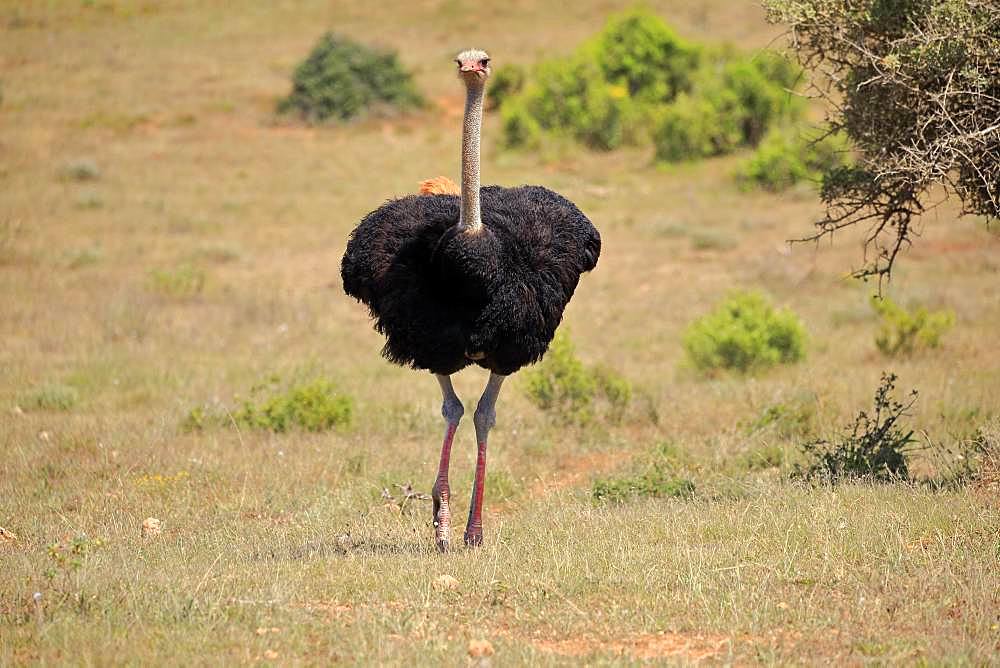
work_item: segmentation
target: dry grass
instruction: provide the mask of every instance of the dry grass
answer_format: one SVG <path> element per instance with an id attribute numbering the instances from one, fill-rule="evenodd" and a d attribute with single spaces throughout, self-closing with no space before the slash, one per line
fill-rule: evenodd
<path id="1" fill-rule="evenodd" d="M 270 3 L 121 2 L 0 3 L 3 148 L 0 162 L 0 400 L 1 498 L 0 662 L 351 663 L 459 663 L 485 638 L 499 663 L 770 662 L 991 663 L 998 653 L 1000 512 L 995 483 L 938 491 L 918 485 L 816 489 L 790 484 L 776 468 L 747 467 L 751 453 L 770 448 L 794 455 L 797 435 L 747 429 L 770 406 L 814 395 L 816 432 L 843 424 L 868 401 L 887 362 L 877 353 L 867 289 L 843 278 L 859 260 L 858 239 L 845 236 L 834 246 L 786 248 L 784 239 L 807 233 L 818 204 L 808 193 L 779 198 L 741 193 L 729 177 L 737 158 L 659 171 L 644 151 L 538 156 L 498 152 L 496 117 L 486 120 L 484 182 L 542 182 L 576 200 L 601 229 L 606 245 L 599 269 L 585 278 L 565 320 L 582 358 L 620 370 L 637 390 L 623 423 L 567 429 L 532 407 L 517 379 L 504 388 L 491 447 L 484 549 L 436 555 L 425 501 L 383 504 L 381 489 L 411 482 L 422 492 L 433 477 L 441 433 L 438 391 L 431 378 L 384 364 L 363 310 L 340 293 L 338 266 L 348 231 L 368 209 L 440 173 L 457 178 L 459 89 L 449 70 L 452 53 L 473 43 L 487 44 L 497 63 L 568 51 L 623 3 L 578 3 L 569 9 L 518 1 L 470 12 L 456 3 Z M 895 299 L 954 309 L 958 323 L 938 351 L 891 362 L 901 387 L 921 390 L 913 420 L 933 441 L 959 443 L 1000 411 L 995 333 L 1000 320 L 998 236 L 944 208 L 933 212 L 891 287 Z M 423 90 L 441 106 L 411 116 L 319 130 L 275 123 L 271 113 L 292 68 L 326 26 L 399 48 Z M 680 331 L 735 285 L 763 289 L 801 315 L 812 337 L 806 362 L 754 378 L 700 379 L 682 367 Z M 355 423 L 347 431 L 277 434 L 221 427 L 185 432 L 181 422 L 196 405 L 228 404 L 274 373 L 286 377 L 325 373 L 357 400 Z M 626 471 L 664 440 L 675 444 L 697 489 L 693 498 L 595 507 L 589 496 L 591 479 Z M 729 39 L 753 49 L 775 37 L 755 3 L 655 2 L 651 5 L 691 38 Z M 474 452 L 471 425 L 462 424 L 451 470 L 459 510 L 469 492 Z M 20 405 L 38 387 L 72 387 L 77 399 L 66 411 Z M 468 408 L 486 378 L 472 370 L 455 380 Z M 196 276 L 195 289 L 165 289 L 156 271 Z M 92 164 L 95 177 L 81 183 L 63 176 L 66 164 Z M 457 589 L 433 587 L 441 574 L 455 577 Z M 160 533 L 141 531 L 147 517 L 160 520 Z"/>

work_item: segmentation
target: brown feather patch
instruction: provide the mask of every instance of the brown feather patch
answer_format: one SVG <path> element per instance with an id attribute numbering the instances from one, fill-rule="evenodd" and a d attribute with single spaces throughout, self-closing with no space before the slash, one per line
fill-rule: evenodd
<path id="1" fill-rule="evenodd" d="M 425 180 L 420 183 L 419 193 L 422 195 L 433 195 L 437 194 L 452 195 L 459 195 L 460 191 L 459 186 L 453 181 L 447 177 L 443 176 L 440 176 Z"/>

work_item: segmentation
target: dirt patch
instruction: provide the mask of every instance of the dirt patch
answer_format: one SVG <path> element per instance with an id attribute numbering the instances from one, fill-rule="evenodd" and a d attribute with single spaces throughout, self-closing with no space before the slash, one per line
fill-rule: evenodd
<path id="1" fill-rule="evenodd" d="M 721 653 L 729 641 L 729 637 L 710 635 L 689 635 L 667 632 L 633 635 L 621 640 L 605 641 L 587 637 L 568 638 L 559 640 L 538 640 L 531 644 L 543 651 L 563 656 L 578 657 L 586 656 L 596 653 L 610 653 L 641 660 L 671 657 L 694 661 L 709 659 Z"/>
<path id="2" fill-rule="evenodd" d="M 299 607 L 314 615 L 324 618 L 328 623 L 349 616 L 353 616 L 354 608 L 351 604 L 337 601 L 306 601 L 299 604 L 294 604 L 289 607 Z"/>
<path id="3" fill-rule="evenodd" d="M 533 492 L 543 493 L 550 492 L 574 486 L 585 480 L 594 474 L 606 472 L 614 468 L 621 459 L 620 453 L 608 452 L 602 452 L 578 456 L 567 459 L 554 473 L 543 478 L 539 478 L 533 486 Z"/>
<path id="4" fill-rule="evenodd" d="M 912 256 L 916 257 L 925 258 L 931 256 L 945 254 L 953 254 L 973 252 L 977 252 L 988 246 L 980 239 L 959 240 L 949 239 L 933 239 L 929 240 L 924 240 L 920 243 L 913 246 Z"/>
<path id="5" fill-rule="evenodd" d="M 365 605 L 357 606 L 347 602 L 335 600 L 311 600 L 302 602 L 289 604 L 288 607 L 302 609 L 328 623 L 339 621 L 349 621 L 353 619 L 356 611 L 377 611 L 382 613 L 393 612 L 400 612 L 406 609 L 406 605 L 400 601 L 389 601 L 376 605 Z"/>
<path id="6" fill-rule="evenodd" d="M 441 117 L 448 120 L 462 118 L 464 114 L 464 106 L 465 104 L 464 97 L 460 95 L 443 95 L 434 99 L 435 104 L 441 113 Z"/>

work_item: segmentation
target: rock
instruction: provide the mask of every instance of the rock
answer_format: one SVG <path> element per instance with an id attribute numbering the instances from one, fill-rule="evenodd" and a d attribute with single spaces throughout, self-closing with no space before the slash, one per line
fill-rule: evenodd
<path id="1" fill-rule="evenodd" d="M 162 527 L 161 522 L 158 518 L 149 517 L 143 521 L 141 531 L 143 538 L 150 538 L 158 536 L 162 534 Z"/>

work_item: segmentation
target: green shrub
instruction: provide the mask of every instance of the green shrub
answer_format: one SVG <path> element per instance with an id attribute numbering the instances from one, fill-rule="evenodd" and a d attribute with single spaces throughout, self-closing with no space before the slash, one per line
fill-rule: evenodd
<path id="1" fill-rule="evenodd" d="M 875 339 L 876 345 L 881 352 L 888 356 L 907 355 L 924 348 L 939 348 L 941 337 L 955 324 L 955 314 L 952 310 L 930 311 L 922 306 L 909 311 L 894 302 L 886 296 L 879 298 L 874 295 L 871 299 L 871 305 L 881 318 L 880 327 Z"/>
<path id="2" fill-rule="evenodd" d="M 774 443 L 766 443 L 744 454 L 741 459 L 741 463 L 746 470 L 753 471 L 780 468 L 785 465 L 787 458 L 784 448 L 780 444 Z"/>
<path id="3" fill-rule="evenodd" d="M 597 40 L 596 58 L 607 81 L 625 87 L 629 96 L 640 102 L 657 103 L 670 102 L 680 93 L 690 89 L 692 75 L 699 61 L 699 49 L 683 41 L 656 15 L 644 10 L 632 10 L 610 18 Z"/>
<path id="4" fill-rule="evenodd" d="M 80 159 L 71 161 L 64 164 L 60 171 L 60 175 L 64 180 L 79 181 L 91 181 L 99 179 L 102 174 L 95 160 L 89 159 Z"/>
<path id="5" fill-rule="evenodd" d="M 684 498 L 692 496 L 695 490 L 695 485 L 691 480 L 673 475 L 663 469 L 655 467 L 634 477 L 612 478 L 595 481 L 592 487 L 592 496 L 595 500 L 618 503 L 622 503 L 634 497 L 650 497 L 654 498 L 677 497 Z"/>
<path id="6" fill-rule="evenodd" d="M 742 146 L 756 145 L 769 128 L 781 121 L 801 117 L 803 106 L 801 101 L 786 90 L 786 81 L 790 75 L 777 62 L 778 56 L 762 55 L 756 58 L 709 62 L 700 69 L 691 92 L 680 97 L 660 113 L 653 135 L 657 159 L 666 162 L 693 160 L 729 153 Z"/>
<path id="7" fill-rule="evenodd" d="M 695 486 L 692 481 L 676 473 L 677 468 L 686 460 L 685 454 L 674 443 L 662 442 L 656 445 L 638 468 L 637 474 L 596 480 L 592 486 L 591 494 L 595 501 L 622 503 L 636 497 L 650 497 L 654 498 L 677 497 L 685 498 L 694 495 Z"/>
<path id="8" fill-rule="evenodd" d="M 310 122 L 321 122 L 331 119 L 345 121 L 355 117 L 377 105 L 383 105 L 403 109 L 420 106 L 423 102 L 412 81 L 411 75 L 402 68 L 395 53 L 379 51 L 342 37 L 326 32 L 309 55 L 294 71 L 292 92 L 277 105 L 280 113 L 294 113 Z"/>
<path id="9" fill-rule="evenodd" d="M 633 11 L 611 18 L 603 31 L 594 39 L 583 44 L 570 56 L 541 62 L 535 68 L 522 92 L 501 99 L 501 108 L 504 115 L 503 142 L 508 147 L 536 147 L 542 133 L 565 136 L 598 150 L 610 150 L 627 143 L 639 143 L 648 133 L 646 127 L 656 105 L 669 101 L 689 86 L 689 78 L 697 60 L 697 50 L 678 39 L 660 18 L 648 12 Z"/>
<path id="10" fill-rule="evenodd" d="M 733 248 L 739 245 L 739 235 L 732 231 L 727 231 L 711 228 L 694 228 L 689 235 L 691 246 L 693 249 L 701 251 L 720 250 L 725 250 Z"/>
<path id="11" fill-rule="evenodd" d="M 528 109 L 521 98 L 515 98 L 504 105 L 501 111 L 501 119 L 503 131 L 502 142 L 505 146 L 523 148 L 537 148 L 541 141 L 544 131 L 541 124 Z"/>
<path id="12" fill-rule="evenodd" d="M 781 363 L 793 363 L 803 358 L 806 335 L 803 327 L 796 315 L 787 309 L 776 310 L 764 296 L 755 292 L 733 292 L 711 313 L 694 321 L 683 336 L 683 345 L 690 361 L 696 369 L 706 372 L 721 369 L 749 372 Z"/>
<path id="13" fill-rule="evenodd" d="M 762 54 L 756 57 L 732 61 L 725 65 L 720 78 L 711 73 L 703 93 L 727 115 L 739 123 L 742 143 L 748 145 L 756 145 L 772 125 L 781 120 L 800 116 L 805 106 L 803 100 L 786 89 L 785 72 L 773 64 L 780 56 Z"/>
<path id="14" fill-rule="evenodd" d="M 661 113 L 653 135 L 656 159 L 665 162 L 676 162 L 701 159 L 724 153 L 739 142 L 738 127 L 720 113 L 709 100 L 684 94 Z"/>
<path id="15" fill-rule="evenodd" d="M 181 431 L 188 432 L 202 431 L 207 428 L 210 424 L 221 422 L 221 417 L 218 413 L 212 412 L 207 406 L 201 405 L 191 409 L 181 422 Z"/>
<path id="16" fill-rule="evenodd" d="M 196 296 L 202 292 L 205 282 L 205 271 L 191 264 L 185 263 L 171 269 L 155 269 L 150 272 L 150 281 L 151 287 L 154 291 L 170 297 L 179 298 L 188 298 Z"/>
<path id="17" fill-rule="evenodd" d="M 764 137 L 751 157 L 742 163 L 737 170 L 737 179 L 746 188 L 756 187 L 773 192 L 780 192 L 804 180 L 821 184 L 824 174 L 837 167 L 848 166 L 851 162 L 851 156 L 846 138 L 841 134 L 825 135 L 809 133 L 798 127 L 785 125 L 772 128 Z"/>
<path id="18" fill-rule="evenodd" d="M 49 383 L 35 387 L 21 397 L 20 402 L 22 407 L 28 409 L 69 411 L 79 402 L 79 393 L 77 389 L 71 386 L 57 383 Z"/>
<path id="19" fill-rule="evenodd" d="M 490 497 L 501 503 L 515 500 L 523 493 L 523 486 L 521 482 L 514 478 L 508 473 L 502 469 L 494 468 L 489 471 L 486 475 L 485 486 L 490 492 Z"/>
<path id="20" fill-rule="evenodd" d="M 548 61 L 538 64 L 535 73 L 535 81 L 527 87 L 522 95 L 515 98 L 541 129 L 556 134 L 566 135 L 592 148 L 608 151 L 619 146 L 625 141 L 625 124 L 631 113 L 631 102 L 624 87 L 607 81 L 594 57 L 592 48 L 587 48 L 568 58 Z M 510 114 L 504 128 L 506 146 L 519 146 L 520 134 L 518 126 L 509 126 Z"/>
<path id="21" fill-rule="evenodd" d="M 883 373 L 879 387 L 875 393 L 872 412 L 861 411 L 847 430 L 833 440 L 822 439 L 803 444 L 802 449 L 808 460 L 807 464 L 797 466 L 795 473 L 797 477 L 835 482 L 847 478 L 866 478 L 883 481 L 908 479 L 907 455 L 914 450 L 914 430 L 900 427 L 899 422 L 908 412 L 916 400 L 917 392 L 912 390 L 906 403 L 895 400 L 891 395 L 895 387 L 896 375 Z"/>
<path id="22" fill-rule="evenodd" d="M 604 398 L 607 404 L 607 418 L 613 423 L 620 423 L 632 398 L 632 388 L 630 382 L 615 371 L 605 366 L 597 366 L 592 370 L 599 392 Z"/>
<path id="23" fill-rule="evenodd" d="M 786 90 L 794 85 L 799 69 L 780 56 L 767 51 L 752 58 L 740 58 L 720 48 L 710 58 L 706 49 L 683 41 L 656 15 L 644 10 L 633 10 L 611 17 L 602 32 L 567 57 L 540 62 L 519 93 L 509 93 L 520 81 L 520 74 L 505 75 L 498 88 L 503 116 L 503 144 L 512 147 L 535 147 L 544 133 L 565 136 L 598 150 L 609 150 L 624 145 L 654 141 L 658 159 L 666 161 L 688 160 L 726 153 L 739 146 L 756 143 L 768 128 L 779 119 L 800 115 L 803 104 Z"/>
<path id="24" fill-rule="evenodd" d="M 761 413 L 748 427 L 747 431 L 752 434 L 766 429 L 771 430 L 781 438 L 790 438 L 798 436 L 803 436 L 813 431 L 818 420 L 816 396 L 810 393 L 803 393 L 788 400 L 772 404 L 766 407 Z"/>
<path id="25" fill-rule="evenodd" d="M 353 400 L 349 396 L 338 393 L 333 383 L 323 379 L 316 379 L 274 393 L 269 397 L 258 402 L 248 400 L 232 415 L 237 424 L 252 428 L 268 430 L 279 433 L 298 428 L 308 431 L 321 431 L 350 424 L 353 416 Z"/>
<path id="26" fill-rule="evenodd" d="M 492 74 L 486 99 L 488 109 L 497 109 L 502 108 L 507 100 L 521 92 L 525 84 L 527 73 L 523 66 L 515 64 L 504 64 L 497 68 Z"/>
<path id="27" fill-rule="evenodd" d="M 603 405 L 603 412 L 609 421 L 616 422 L 621 420 L 631 399 L 632 391 L 629 382 L 613 370 L 600 366 L 591 368 L 585 365 L 577 358 L 574 346 L 568 337 L 561 332 L 556 335 L 541 363 L 525 373 L 526 391 L 529 399 L 540 409 L 556 416 L 560 420 L 567 423 L 587 424 L 595 417 L 596 407 Z"/>

